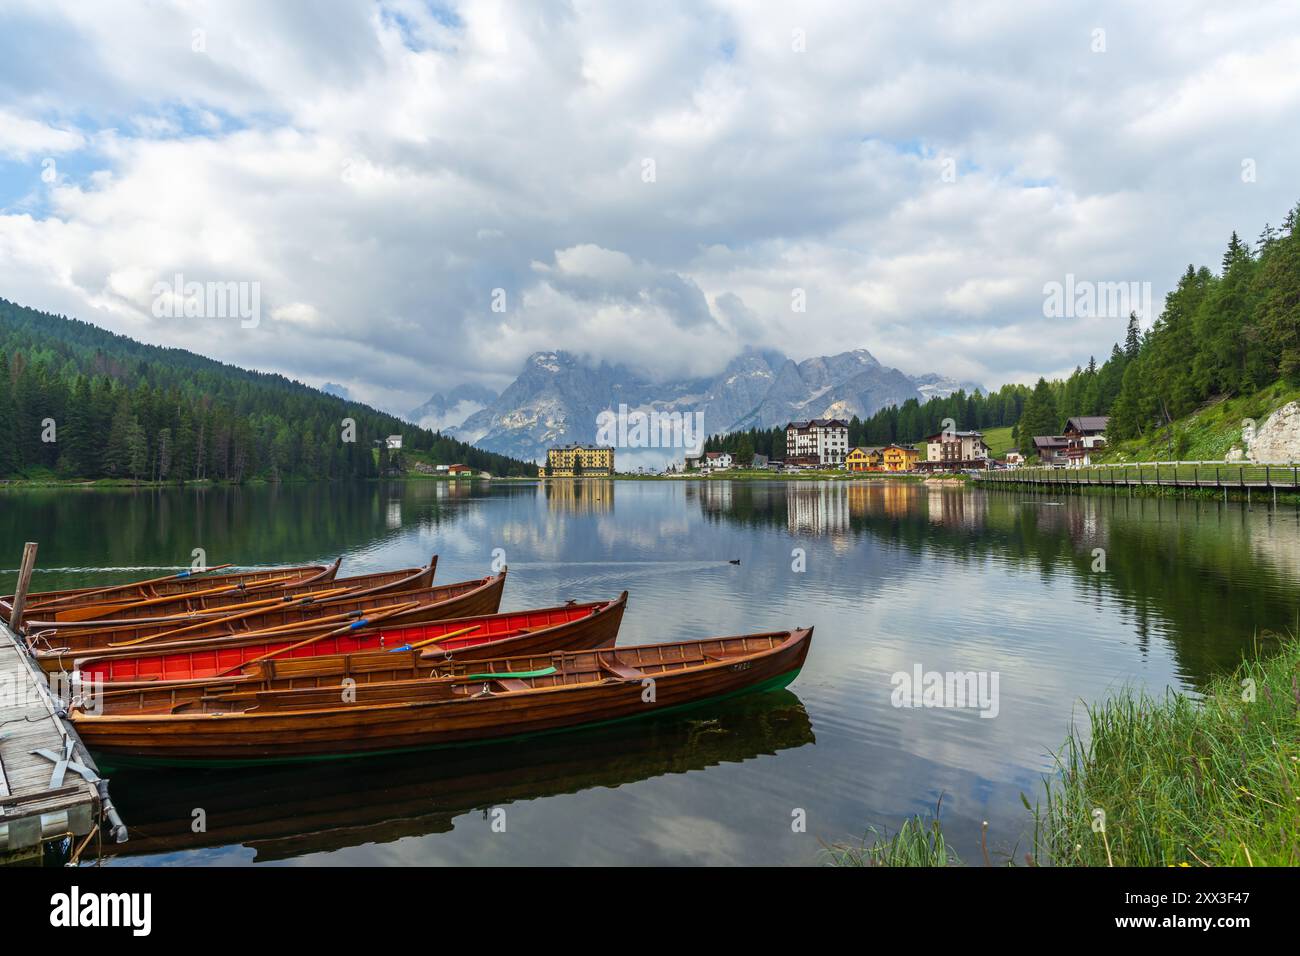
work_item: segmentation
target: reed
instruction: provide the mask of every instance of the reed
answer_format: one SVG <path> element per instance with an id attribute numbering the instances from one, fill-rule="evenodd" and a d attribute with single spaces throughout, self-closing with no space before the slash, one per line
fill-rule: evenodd
<path id="1" fill-rule="evenodd" d="M 1291 637 L 1277 653 L 1242 663 L 1235 673 L 1210 681 L 1201 697 L 1170 691 L 1158 698 L 1127 688 L 1088 710 L 1089 730 L 1075 727 L 1057 757 L 1060 772 L 1045 783 L 1045 801 L 1035 809 L 1035 858 L 1040 862 L 1061 865 L 1133 866 L 1210 865 L 1300 865 L 1300 642 Z"/>
<path id="2" fill-rule="evenodd" d="M 1099 705 L 1087 707 L 1087 727 L 1075 726 L 1056 758 L 1059 772 L 1044 780 L 1045 800 L 1033 807 L 1021 796 L 1033 816 L 1032 852 L 1023 857 L 1028 865 L 1165 867 L 1170 866 L 1300 866 L 1300 642 L 1294 635 L 1206 685 L 1201 695 L 1171 691 L 1158 698 L 1132 688 L 1121 689 Z M 843 866 L 944 866 L 961 864 L 944 837 L 936 809 L 933 815 L 909 817 L 892 836 L 872 828 L 860 845 L 836 844 L 825 848 L 829 864 Z M 980 835 L 985 865 L 989 865 L 986 834 Z"/>
<path id="3" fill-rule="evenodd" d="M 836 844 L 825 847 L 828 864 L 836 866 L 886 867 L 943 867 L 962 864 L 960 860 L 944 838 L 936 807 L 935 814 L 915 815 L 906 819 L 895 833 L 890 835 L 885 831 L 870 828 L 859 845 Z"/>

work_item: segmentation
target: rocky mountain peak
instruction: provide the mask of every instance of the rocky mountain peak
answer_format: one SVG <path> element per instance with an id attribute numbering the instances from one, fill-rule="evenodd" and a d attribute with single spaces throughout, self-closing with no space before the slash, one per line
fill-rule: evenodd
<path id="1" fill-rule="evenodd" d="M 547 447 L 562 442 L 594 440 L 600 412 L 625 404 L 632 410 L 702 413 L 706 435 L 756 427 L 771 428 L 799 418 L 869 416 L 882 408 L 914 399 L 921 401 L 953 391 L 961 385 L 936 374 L 914 379 L 895 369 L 884 366 L 865 348 L 795 362 L 775 350 L 748 348 L 733 357 L 715 377 L 654 382 L 622 365 L 589 364 L 564 350 L 539 351 L 529 356 L 519 377 L 504 392 L 448 432 L 483 448 L 533 460 L 543 460 Z M 672 450 L 658 450 L 661 461 L 681 456 Z"/>

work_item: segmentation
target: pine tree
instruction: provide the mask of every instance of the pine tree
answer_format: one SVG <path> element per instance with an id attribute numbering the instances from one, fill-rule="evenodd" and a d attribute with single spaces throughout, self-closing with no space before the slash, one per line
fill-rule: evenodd
<path id="1" fill-rule="evenodd" d="M 1036 436 L 1059 435 L 1060 419 L 1056 403 L 1051 387 L 1045 378 L 1040 377 L 1025 403 L 1024 410 L 1017 432 L 1021 452 L 1027 457 L 1035 453 L 1033 440 Z"/>
<path id="2" fill-rule="evenodd" d="M 1144 377 L 1140 362 L 1132 362 L 1126 367 L 1120 394 L 1111 410 L 1107 431 L 1116 441 L 1142 435 L 1154 422 L 1157 402 L 1155 395 L 1144 387 Z"/>
<path id="3" fill-rule="evenodd" d="M 117 403 L 109 430 L 104 455 L 104 472 L 111 477 L 123 478 L 132 475 L 132 454 L 131 439 L 133 434 L 139 427 L 131 410 L 129 399 L 124 394 Z"/>
<path id="4" fill-rule="evenodd" d="M 1230 269 L 1244 258 L 1249 258 L 1250 252 L 1248 245 L 1241 242 L 1235 229 L 1231 235 L 1228 247 L 1224 254 L 1222 261 L 1222 274 L 1226 275 Z"/>
<path id="5" fill-rule="evenodd" d="M 0 350 L 0 478 L 11 477 L 18 473 L 20 464 L 16 446 L 16 421 L 9 370 L 9 362 L 6 354 Z"/>
<path id="6" fill-rule="evenodd" d="M 1140 324 L 1136 313 L 1131 311 L 1128 321 L 1124 351 L 1126 358 L 1131 360 L 1137 356 L 1140 349 L 1141 341 Z"/>
<path id="7" fill-rule="evenodd" d="M 752 463 L 753 457 L 755 453 L 752 436 L 746 433 L 742 433 L 739 438 L 733 457 L 734 464 L 738 467 L 745 468 L 749 467 Z"/>
<path id="8" fill-rule="evenodd" d="M 1257 286 L 1253 298 L 1257 305 L 1259 330 L 1262 337 L 1262 349 L 1275 357 L 1277 374 L 1295 384 L 1300 384 L 1300 234 L 1290 228 L 1286 236 L 1277 240 L 1262 257 L 1256 279 Z"/>
<path id="9" fill-rule="evenodd" d="M 1234 231 L 1223 258 L 1224 270 L 1222 275 L 1210 284 L 1193 320 L 1193 329 L 1197 343 L 1191 369 L 1195 386 L 1204 395 L 1252 390 L 1258 383 L 1259 368 L 1252 358 L 1258 351 L 1258 341 L 1253 340 L 1252 314 L 1254 309 L 1253 275 L 1257 265 Z"/>
<path id="10" fill-rule="evenodd" d="M 62 421 L 58 421 L 59 467 L 63 473 L 77 477 L 98 477 L 100 473 L 100 448 L 99 437 L 96 432 L 93 399 L 90 384 L 85 375 L 77 377 L 69 399 L 65 404 L 65 414 Z"/>
<path id="11" fill-rule="evenodd" d="M 1266 223 L 1257 241 L 1256 246 L 1257 251 L 1261 256 L 1269 250 L 1278 237 L 1277 231 L 1268 223 Z"/>
<path id="12" fill-rule="evenodd" d="M 1128 360 L 1117 343 L 1112 348 L 1112 354 L 1099 371 L 1097 389 L 1097 414 L 1103 414 L 1112 406 L 1121 389 L 1124 370 Z"/>
<path id="13" fill-rule="evenodd" d="M 145 477 L 149 468 L 149 448 L 145 432 L 133 415 L 128 426 L 126 442 L 128 451 L 128 469 L 131 476 L 138 480 Z"/>

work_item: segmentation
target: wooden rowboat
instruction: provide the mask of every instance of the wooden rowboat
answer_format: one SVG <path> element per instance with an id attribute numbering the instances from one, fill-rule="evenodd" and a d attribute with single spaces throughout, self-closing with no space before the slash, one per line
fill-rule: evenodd
<path id="1" fill-rule="evenodd" d="M 434 761 L 421 754 L 371 759 L 364 774 L 346 761 L 248 768 L 238 773 L 113 773 L 114 801 L 131 827 L 131 839 L 121 844 L 104 843 L 104 854 L 120 857 L 172 853 L 183 849 L 242 846 L 255 864 L 299 858 L 312 854 L 451 832 L 465 815 L 480 809 L 598 789 L 615 789 L 657 778 L 747 762 L 817 742 L 806 709 L 790 690 L 745 696 L 710 714 L 709 732 L 702 733 L 689 715 L 657 721 L 652 734 L 631 722 L 581 734 L 580 747 L 560 735 L 532 739 L 526 747 L 511 748 L 508 761 L 489 747 L 442 750 Z M 191 809 L 202 806 L 207 814 L 207 827 L 195 834 Z"/>
<path id="2" fill-rule="evenodd" d="M 230 585 L 251 589 L 268 580 L 293 580 L 300 586 L 333 580 L 341 563 L 340 557 L 329 565 L 308 565 L 267 568 L 239 572 L 211 573 L 230 566 L 225 564 L 202 572 L 185 571 L 153 579 L 94 588 L 85 588 L 28 593 L 26 610 L 30 613 L 40 610 L 52 615 L 58 610 L 102 604 L 112 604 L 175 595 L 179 596 L 192 591 L 213 589 Z M 7 617 L 12 611 L 13 594 L 0 599 L 0 609 Z"/>
<path id="3" fill-rule="evenodd" d="M 401 614 L 384 621 L 380 626 L 330 635 L 308 643 L 297 636 L 274 639 L 252 637 L 194 648 L 177 648 L 167 652 L 77 659 L 76 666 L 84 685 L 102 683 L 110 691 L 131 687 L 256 684 L 266 690 L 336 684 L 348 676 L 362 683 L 420 678 L 440 663 L 539 654 L 560 650 L 586 650 L 611 647 L 616 640 L 628 597 L 626 590 L 616 599 L 437 621 L 415 625 L 393 626 Z"/>
<path id="4" fill-rule="evenodd" d="M 75 707 L 70 716 L 85 743 L 113 764 L 132 762 L 225 765 L 351 757 L 388 752 L 491 742 L 652 716 L 753 691 L 784 686 L 798 675 L 811 644 L 812 628 L 673 643 L 462 662 L 431 668 L 430 678 L 352 684 L 350 702 L 337 686 L 202 693 L 190 688 L 111 691 L 97 696 L 98 714 Z"/>
<path id="5" fill-rule="evenodd" d="M 198 620 L 199 628 L 191 631 L 184 621 L 92 631 L 59 630 L 52 633 L 35 632 L 28 635 L 28 645 L 37 664 L 48 673 L 69 670 L 74 659 L 84 657 L 122 657 L 161 652 L 177 648 L 194 649 L 201 645 L 219 645 L 274 628 L 279 635 L 290 636 L 319 630 L 328 624 L 355 623 L 368 615 L 384 614 L 403 605 L 411 605 L 393 616 L 393 622 L 411 623 L 497 613 L 506 579 L 505 572 L 493 576 L 424 589 L 420 591 L 378 595 L 367 600 L 365 608 L 349 607 L 349 603 L 300 605 L 258 615 L 253 630 L 235 631 L 228 626 L 240 621 Z"/>
<path id="6" fill-rule="evenodd" d="M 436 572 L 437 560 L 436 554 L 427 566 L 328 579 L 290 588 L 276 587 L 250 591 L 237 589 L 191 595 L 107 605 L 92 619 L 66 620 L 38 620 L 29 615 L 24 629 L 29 634 L 47 630 L 72 631 L 103 630 L 147 625 L 157 622 L 175 626 L 172 622 L 191 622 L 265 608 L 269 611 L 295 604 L 311 604 L 318 600 L 352 600 L 397 591 L 405 591 L 429 588 Z"/>

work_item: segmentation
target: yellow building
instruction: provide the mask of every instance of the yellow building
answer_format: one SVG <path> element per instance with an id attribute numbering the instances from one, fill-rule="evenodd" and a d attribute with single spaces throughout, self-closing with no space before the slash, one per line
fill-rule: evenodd
<path id="1" fill-rule="evenodd" d="M 910 471 L 914 469 L 919 459 L 919 452 L 915 447 L 900 445 L 889 445 L 882 449 L 882 469 L 891 472 L 899 472 Z"/>
<path id="2" fill-rule="evenodd" d="M 547 465 L 540 470 L 541 477 L 612 477 L 614 473 L 614 449 L 610 447 L 577 444 L 549 448 L 547 456 Z"/>
<path id="3" fill-rule="evenodd" d="M 881 470 L 882 456 L 880 447 L 855 447 L 849 451 L 845 458 L 845 470 L 857 472 Z"/>

